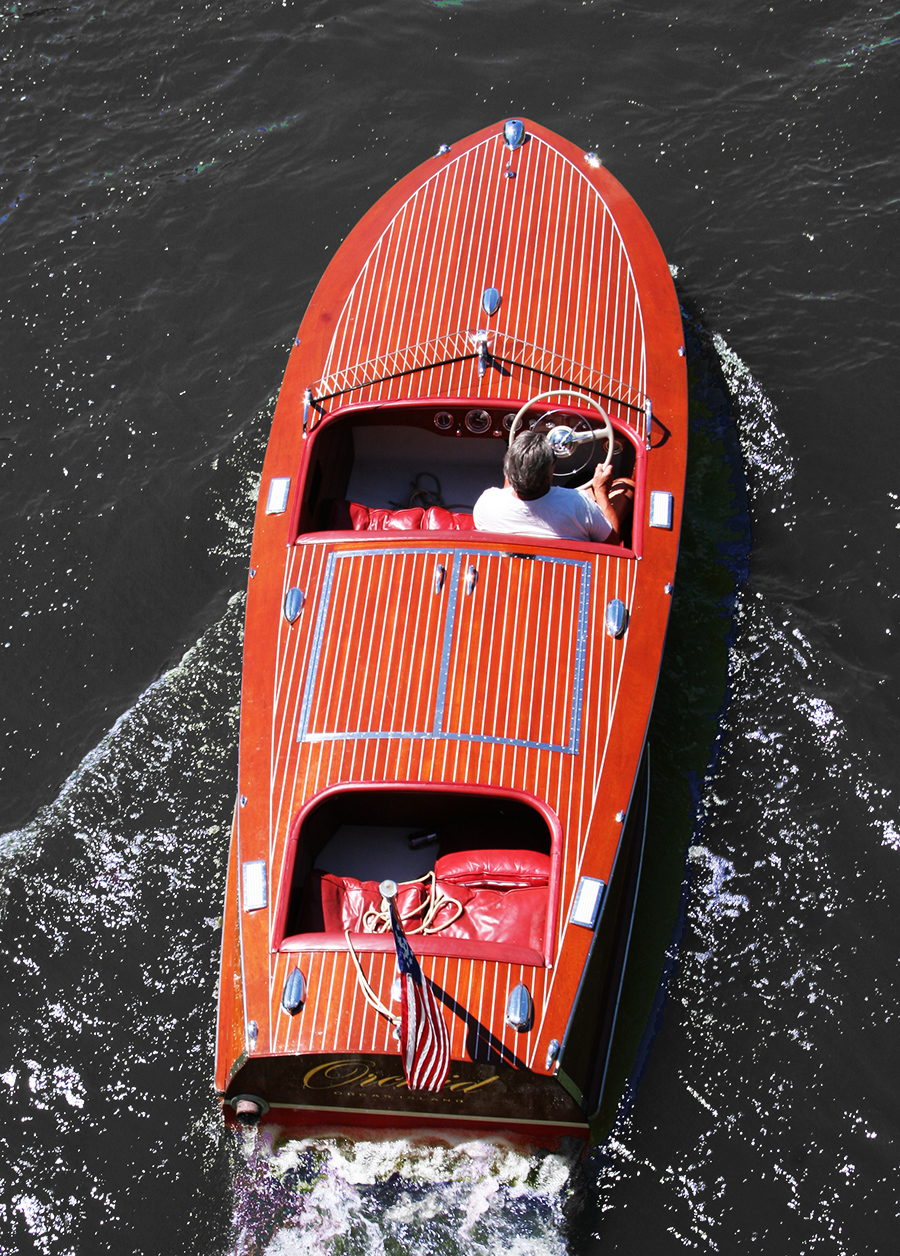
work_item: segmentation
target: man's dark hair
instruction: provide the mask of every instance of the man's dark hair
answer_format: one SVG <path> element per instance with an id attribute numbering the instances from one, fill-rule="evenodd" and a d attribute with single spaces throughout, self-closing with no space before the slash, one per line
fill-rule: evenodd
<path id="1" fill-rule="evenodd" d="M 506 452 L 504 460 L 504 473 L 519 498 L 527 501 L 543 496 L 550 488 L 555 459 L 546 433 L 527 431 L 517 436 Z"/>

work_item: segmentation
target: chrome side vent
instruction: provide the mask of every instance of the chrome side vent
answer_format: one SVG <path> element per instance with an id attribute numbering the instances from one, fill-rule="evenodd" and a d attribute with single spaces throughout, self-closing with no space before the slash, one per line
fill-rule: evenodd
<path id="1" fill-rule="evenodd" d="M 532 998 L 526 986 L 520 982 L 510 993 L 506 1009 L 506 1022 L 518 1032 L 526 1032 L 532 1028 L 534 1019 L 534 1007 Z"/>

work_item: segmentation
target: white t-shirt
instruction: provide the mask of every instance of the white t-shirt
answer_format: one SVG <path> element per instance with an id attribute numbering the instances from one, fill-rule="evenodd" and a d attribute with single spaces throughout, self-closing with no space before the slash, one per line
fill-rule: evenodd
<path id="1" fill-rule="evenodd" d="M 611 526 L 594 500 L 578 489 L 552 486 L 547 494 L 535 500 L 525 501 L 518 498 L 510 486 L 502 488 L 492 487 L 482 493 L 475 505 L 473 513 L 476 529 L 486 531 L 599 542 L 606 541 L 612 530 Z"/>

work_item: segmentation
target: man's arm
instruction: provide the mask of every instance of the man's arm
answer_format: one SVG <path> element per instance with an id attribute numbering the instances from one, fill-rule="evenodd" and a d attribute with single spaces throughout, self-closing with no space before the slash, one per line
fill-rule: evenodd
<path id="1" fill-rule="evenodd" d="M 608 495 L 608 489 L 613 479 L 613 469 L 611 464 L 604 466 L 598 465 L 595 469 L 593 477 L 590 483 L 584 486 L 581 490 L 597 504 L 611 529 L 607 542 L 611 544 L 617 544 L 620 538 L 619 530 L 621 521 L 617 512 Z"/>

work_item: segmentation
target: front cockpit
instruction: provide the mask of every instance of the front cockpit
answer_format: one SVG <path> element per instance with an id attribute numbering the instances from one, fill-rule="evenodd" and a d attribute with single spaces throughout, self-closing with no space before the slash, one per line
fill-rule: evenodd
<path id="1" fill-rule="evenodd" d="M 483 491 L 503 483 L 503 459 L 517 411 L 506 401 L 445 400 L 350 405 L 315 418 L 309 425 L 301 492 L 294 509 L 294 537 L 323 532 L 473 531 L 472 510 Z M 546 401 L 531 405 L 524 423 L 550 432 L 573 431 L 576 439 L 570 451 L 559 447 L 553 484 L 576 488 L 589 483 L 597 465 L 607 460 L 610 428 L 613 432 L 613 475 L 637 483 L 642 472 L 645 449 L 637 431 L 625 420 L 598 415 L 590 398 L 584 399 L 592 404 L 561 408 Z M 617 548 L 635 549 L 635 539 L 629 522 Z"/>

